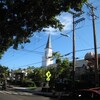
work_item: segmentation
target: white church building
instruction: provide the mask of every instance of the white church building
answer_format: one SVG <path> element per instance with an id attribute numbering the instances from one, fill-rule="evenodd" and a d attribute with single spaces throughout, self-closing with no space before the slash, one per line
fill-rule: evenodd
<path id="1" fill-rule="evenodd" d="M 43 57 L 42 58 L 42 67 L 46 67 L 52 65 L 53 63 L 52 57 L 53 53 L 53 51 L 51 45 L 51 38 L 50 34 L 49 34 L 47 42 L 45 49 L 45 52 Z"/>

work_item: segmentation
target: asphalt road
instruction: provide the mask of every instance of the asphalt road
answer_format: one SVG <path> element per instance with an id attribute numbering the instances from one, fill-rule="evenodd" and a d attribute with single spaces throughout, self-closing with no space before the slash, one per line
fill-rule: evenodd
<path id="1" fill-rule="evenodd" d="M 44 97 L 45 96 L 34 95 L 28 96 L 18 95 L 6 94 L 0 93 L 0 100 L 58 100 L 56 98 Z"/>

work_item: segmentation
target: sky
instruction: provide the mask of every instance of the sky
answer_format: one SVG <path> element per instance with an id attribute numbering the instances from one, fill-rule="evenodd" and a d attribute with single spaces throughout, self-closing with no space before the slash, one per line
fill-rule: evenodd
<path id="1" fill-rule="evenodd" d="M 42 57 L 44 54 L 44 52 L 48 37 L 48 34 L 51 34 L 51 41 L 53 52 L 58 52 L 62 55 L 69 54 L 68 56 L 64 56 L 66 59 L 66 57 L 70 60 L 72 60 L 73 44 L 72 36 L 73 32 L 72 33 L 73 28 L 72 23 L 72 15 L 69 13 L 62 13 L 57 17 L 65 26 L 61 33 L 59 30 L 56 30 L 50 27 L 51 28 L 44 29 L 47 31 L 45 32 L 41 31 L 40 33 L 36 32 L 35 32 L 33 37 L 31 38 L 30 39 L 31 42 L 29 43 L 23 44 L 20 46 L 19 46 L 18 50 L 15 50 L 11 47 L 5 52 L 2 58 L 1 60 L 0 58 L 0 65 L 8 67 L 10 69 L 26 68 L 29 66 L 40 67 L 42 64 Z M 86 12 L 79 17 L 75 18 L 75 20 L 77 20 L 84 17 L 85 19 L 85 20 L 80 22 L 75 25 L 75 45 L 76 53 L 75 51 L 76 59 L 78 56 L 78 60 L 84 59 L 85 54 L 89 52 L 94 52 L 94 44 L 93 31 L 92 18 L 89 13 L 90 10 L 84 5 L 83 7 L 83 11 Z M 97 48 L 98 55 L 100 52 L 100 15 L 100 0 L 89 0 L 90 4 L 91 2 L 93 6 L 97 8 L 94 10 L 95 14 L 97 17 L 95 21 L 96 25 L 96 32 L 97 44 L 98 50 Z M 69 36 L 67 37 L 60 34 L 66 34 Z"/>

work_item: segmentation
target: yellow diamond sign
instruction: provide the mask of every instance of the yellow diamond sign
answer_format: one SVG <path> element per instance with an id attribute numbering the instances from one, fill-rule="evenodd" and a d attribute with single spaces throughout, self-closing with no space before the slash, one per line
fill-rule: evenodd
<path id="1" fill-rule="evenodd" d="M 47 75 L 46 81 L 50 81 L 51 74 L 49 70 L 47 73 L 46 71 L 46 77 Z"/>

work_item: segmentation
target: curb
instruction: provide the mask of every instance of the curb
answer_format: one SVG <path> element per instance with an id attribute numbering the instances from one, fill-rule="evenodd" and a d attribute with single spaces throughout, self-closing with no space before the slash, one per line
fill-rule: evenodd
<path id="1" fill-rule="evenodd" d="M 17 95 L 24 95 L 28 96 L 29 94 L 29 96 L 33 95 L 33 93 L 21 92 L 8 91 L 0 91 L 0 93 L 4 94 Z"/>

